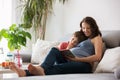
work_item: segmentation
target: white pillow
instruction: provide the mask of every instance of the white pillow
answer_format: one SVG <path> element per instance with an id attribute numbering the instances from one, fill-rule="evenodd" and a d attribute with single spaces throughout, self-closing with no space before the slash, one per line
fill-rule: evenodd
<path id="1" fill-rule="evenodd" d="M 102 59 L 98 65 L 95 72 L 114 72 L 115 69 L 119 66 L 120 66 L 120 47 L 116 47 L 116 48 L 107 49 L 105 52 L 105 53 Z"/>
<path id="2" fill-rule="evenodd" d="M 33 45 L 32 52 L 31 63 L 40 63 L 41 64 L 44 60 L 44 59 L 49 51 L 52 47 L 55 47 L 59 45 L 59 42 L 55 41 L 47 41 L 38 39 L 35 45 Z"/>

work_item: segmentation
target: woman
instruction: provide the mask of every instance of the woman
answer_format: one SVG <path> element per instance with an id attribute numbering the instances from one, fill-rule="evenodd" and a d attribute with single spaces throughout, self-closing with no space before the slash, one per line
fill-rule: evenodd
<path id="1" fill-rule="evenodd" d="M 84 42 L 79 43 L 76 47 L 70 49 L 70 50 L 75 56 L 74 58 L 68 57 L 64 58 L 61 54 L 59 50 L 55 48 L 52 48 L 48 55 L 47 56 L 44 62 L 39 66 L 33 66 L 31 63 L 28 67 L 28 70 L 24 70 L 20 69 L 17 67 L 16 67 L 14 63 L 11 63 L 10 67 L 11 69 L 12 70 L 16 72 L 20 77 L 24 76 L 39 75 L 45 75 L 62 74 L 79 73 L 91 73 L 92 71 L 92 64 L 90 64 L 96 61 L 100 61 L 102 56 L 102 43 L 103 45 L 102 41 L 101 32 L 100 32 L 97 24 L 95 20 L 91 17 L 86 17 L 81 21 L 80 26 L 81 30 L 80 30 L 87 38 L 88 36 L 88 39 L 83 41 Z"/>

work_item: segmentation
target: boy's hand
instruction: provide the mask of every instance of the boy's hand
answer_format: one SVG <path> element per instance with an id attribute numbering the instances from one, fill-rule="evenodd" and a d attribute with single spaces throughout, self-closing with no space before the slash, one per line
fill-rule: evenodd
<path id="1" fill-rule="evenodd" d="M 67 49 L 70 49 L 74 47 L 74 45 L 70 44 L 67 46 Z"/>

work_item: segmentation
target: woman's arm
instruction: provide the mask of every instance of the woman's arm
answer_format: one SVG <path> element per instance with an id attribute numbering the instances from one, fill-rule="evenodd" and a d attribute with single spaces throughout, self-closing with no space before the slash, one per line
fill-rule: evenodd
<path id="1" fill-rule="evenodd" d="M 101 36 L 98 36 L 96 37 L 91 40 L 94 45 L 95 50 L 95 54 L 90 56 L 81 58 L 77 57 L 73 58 L 69 58 L 70 60 L 84 62 L 91 62 L 89 63 L 93 62 L 100 61 L 102 56 L 102 52 L 103 44 Z"/>

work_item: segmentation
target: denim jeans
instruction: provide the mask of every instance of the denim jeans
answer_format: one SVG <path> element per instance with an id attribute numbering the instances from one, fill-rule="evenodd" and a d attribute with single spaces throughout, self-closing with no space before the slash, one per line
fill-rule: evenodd
<path id="1" fill-rule="evenodd" d="M 43 66 L 46 75 L 61 74 L 66 74 L 81 73 L 91 73 L 92 69 L 91 65 L 89 63 L 81 62 L 70 61 L 65 59 L 62 55 L 60 51 L 56 48 L 53 47 L 49 52 L 45 60 L 41 65 L 42 68 Z"/>

